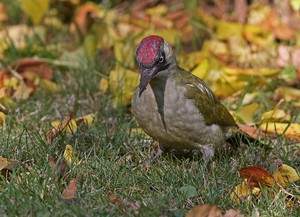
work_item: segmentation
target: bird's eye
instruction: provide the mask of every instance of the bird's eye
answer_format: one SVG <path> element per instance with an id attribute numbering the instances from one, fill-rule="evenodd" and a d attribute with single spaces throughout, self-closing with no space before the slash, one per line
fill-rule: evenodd
<path id="1" fill-rule="evenodd" d="M 164 61 L 164 57 L 162 56 L 160 56 L 159 61 L 159 63 L 162 63 Z"/>

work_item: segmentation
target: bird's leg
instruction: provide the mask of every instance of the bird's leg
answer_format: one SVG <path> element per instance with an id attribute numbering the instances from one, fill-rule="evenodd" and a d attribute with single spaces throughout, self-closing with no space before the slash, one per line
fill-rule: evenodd
<path id="1" fill-rule="evenodd" d="M 201 146 L 202 158 L 204 160 L 205 164 L 209 163 L 209 160 L 210 162 L 213 158 L 214 157 L 215 149 L 213 145 L 208 144 L 206 145 Z"/>
<path id="2" fill-rule="evenodd" d="M 150 160 L 150 167 L 154 162 L 154 161 L 162 155 L 163 152 L 164 154 L 165 150 L 162 145 L 159 144 L 157 152 L 154 157 L 153 156 Z"/>

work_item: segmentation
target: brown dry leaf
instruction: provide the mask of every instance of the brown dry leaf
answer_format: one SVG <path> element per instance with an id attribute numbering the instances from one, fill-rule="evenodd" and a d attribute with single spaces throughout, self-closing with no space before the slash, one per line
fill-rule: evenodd
<path id="1" fill-rule="evenodd" d="M 69 181 L 70 176 L 69 174 L 70 168 L 69 166 L 64 160 L 55 158 L 56 157 L 50 157 L 49 162 L 49 163 L 51 167 L 55 172 L 55 173 L 58 177 L 56 178 L 61 179 L 63 178 L 65 181 Z"/>
<path id="2" fill-rule="evenodd" d="M 256 187 L 255 187 L 250 183 L 249 183 L 247 179 L 244 179 L 242 183 L 236 186 L 235 186 L 234 190 L 231 194 L 230 196 L 233 202 L 239 203 L 246 200 L 249 202 L 251 198 L 251 195 L 256 195 L 257 197 L 260 193 L 260 189 Z"/>
<path id="3" fill-rule="evenodd" d="M 275 183 L 276 183 L 274 178 L 273 175 L 266 170 L 260 167 L 254 166 L 249 166 L 242 168 L 239 170 L 238 171 L 240 175 L 243 179 L 248 179 L 248 182 L 251 187 L 258 187 L 259 185 L 259 183 L 266 186 L 270 187 L 275 185 Z"/>
<path id="4" fill-rule="evenodd" d="M 248 125 L 238 123 L 238 125 L 241 131 L 245 133 L 251 137 L 258 140 L 265 137 L 265 133 L 259 128 L 257 128 L 253 126 L 246 126 Z"/>
<path id="5" fill-rule="evenodd" d="M 0 156 L 0 167 L 1 175 L 5 177 L 8 180 L 10 180 L 11 174 L 18 169 L 24 166 L 23 163 L 17 160 L 13 159 L 9 159 L 9 160 Z"/>
<path id="6" fill-rule="evenodd" d="M 65 129 L 68 125 L 72 118 L 75 113 L 74 112 L 70 112 L 67 118 L 62 122 L 58 125 L 54 127 L 53 128 L 52 130 L 48 131 L 46 135 L 47 143 L 50 144 L 51 144 L 53 139 Z"/>
<path id="7" fill-rule="evenodd" d="M 286 138 L 298 141 L 300 141 L 300 124 L 296 123 L 290 123 L 292 124 L 284 123 L 274 123 L 270 122 L 268 123 L 262 123 L 264 124 L 260 125 L 260 129 L 269 134 L 276 135 L 284 135 Z"/>
<path id="8" fill-rule="evenodd" d="M 224 217 L 245 217 L 245 216 L 241 214 L 237 211 L 233 209 L 228 209 L 230 210 L 227 210 L 223 216 Z"/>
<path id="9" fill-rule="evenodd" d="M 261 26 L 268 31 L 272 32 L 276 38 L 284 40 L 291 40 L 295 38 L 295 31 L 282 23 L 277 13 L 273 11 L 273 12 L 268 15 L 265 20 L 262 21 Z"/>
<path id="10" fill-rule="evenodd" d="M 5 158 L 4 159 L 1 155 L 0 157 L 0 171 L 5 168 L 9 165 L 9 161 Z"/>
<path id="11" fill-rule="evenodd" d="M 86 35 L 87 32 L 90 28 L 93 22 L 92 17 L 96 17 L 100 14 L 104 13 L 99 5 L 96 4 L 91 2 L 87 2 L 87 3 L 80 5 L 76 11 L 74 17 L 74 22 L 76 30 L 80 32 L 78 33 L 82 36 Z"/>
<path id="12" fill-rule="evenodd" d="M 33 88 L 28 86 L 23 82 L 17 87 L 17 88 L 13 96 L 16 100 L 24 100 L 28 99 L 31 94 L 34 90 Z"/>
<path id="13" fill-rule="evenodd" d="M 117 206 L 121 205 L 120 204 L 120 200 L 118 199 L 117 198 L 115 195 L 110 194 L 109 196 L 108 194 L 108 199 L 110 203 L 115 204 Z"/>
<path id="14" fill-rule="evenodd" d="M 4 87 L 1 87 L 0 90 L 0 99 L 6 96 L 6 89 L 8 88 Z"/>
<path id="15" fill-rule="evenodd" d="M 0 24 L 6 22 L 8 19 L 8 17 L 5 6 L 3 3 L 0 3 Z"/>
<path id="16" fill-rule="evenodd" d="M 48 63 L 42 60 L 35 58 L 22 58 L 13 63 L 9 68 L 10 69 L 5 70 L 4 73 L 9 73 L 11 68 L 17 72 L 21 75 L 24 73 L 29 72 L 34 73 L 39 77 L 50 80 L 52 80 L 53 76 L 52 68 L 50 67 Z"/>
<path id="17" fill-rule="evenodd" d="M 185 216 L 186 217 L 221 217 L 223 216 L 220 209 L 216 206 L 210 205 L 203 204 L 205 205 L 198 205 L 189 210 Z"/>
<path id="18" fill-rule="evenodd" d="M 77 186 L 77 178 L 73 178 L 75 179 L 72 179 L 67 187 L 63 190 L 62 194 L 62 198 L 65 200 L 72 200 L 76 198 Z"/>
<path id="19" fill-rule="evenodd" d="M 273 177 L 274 175 L 275 180 L 283 187 L 287 187 L 290 183 L 298 181 L 300 178 L 295 169 L 285 164 L 281 164 L 283 163 L 279 160 L 280 161 L 280 165 L 278 165 L 278 170 L 274 172 Z"/>

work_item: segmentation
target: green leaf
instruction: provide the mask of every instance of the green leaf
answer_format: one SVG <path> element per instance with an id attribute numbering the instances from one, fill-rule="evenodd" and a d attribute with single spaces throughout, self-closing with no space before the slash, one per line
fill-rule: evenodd
<path id="1" fill-rule="evenodd" d="M 195 196 L 198 194 L 196 188 L 194 186 L 188 185 L 184 185 L 186 186 L 182 186 L 179 190 L 181 193 L 182 194 L 186 196 L 188 198 Z"/>

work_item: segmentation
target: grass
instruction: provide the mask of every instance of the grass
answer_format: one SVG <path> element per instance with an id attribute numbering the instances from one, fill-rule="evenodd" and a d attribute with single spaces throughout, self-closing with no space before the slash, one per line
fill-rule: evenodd
<path id="1" fill-rule="evenodd" d="M 216 204 L 224 211 L 232 207 L 252 217 L 257 209 L 262 216 L 297 216 L 300 211 L 285 209 L 286 205 L 285 198 L 281 195 L 271 200 L 267 196 L 263 196 L 260 200 L 238 204 L 231 201 L 230 194 L 235 185 L 241 182 L 236 171 L 243 166 L 254 165 L 268 167 L 274 157 L 280 157 L 285 163 L 299 169 L 299 158 L 291 154 L 292 149 L 284 145 L 283 141 L 279 138 L 272 149 L 250 145 L 248 148 L 235 151 L 223 151 L 218 154 L 213 164 L 206 166 L 203 162 L 199 153 L 194 154 L 189 158 L 178 159 L 170 154 L 160 157 L 148 170 L 145 165 L 155 153 L 150 142 L 138 135 L 130 134 L 130 128 L 136 126 L 134 119 L 126 108 L 113 108 L 109 102 L 109 97 L 96 97 L 97 75 L 90 69 L 70 70 L 65 74 L 56 69 L 56 80 L 63 85 L 63 91 L 55 94 L 39 91 L 26 101 L 19 102 L 15 109 L 9 112 L 6 129 L 1 131 L 0 135 L 2 143 L 0 155 L 8 158 L 17 159 L 27 164 L 31 167 L 29 172 L 21 168 L 13 174 L 11 181 L 7 181 L 2 176 L 0 197 L 1 211 L 3 215 L 12 216 L 159 216 L 184 216 L 187 210 L 198 204 Z M 57 180 L 57 176 L 50 166 L 49 160 L 52 155 L 62 159 L 65 145 L 69 143 L 73 145 L 81 164 L 71 169 L 70 173 L 71 177 L 78 177 L 78 186 L 77 195 L 80 203 L 75 205 L 70 204 L 62 200 L 61 192 L 67 184 L 61 180 Z M 50 129 L 50 122 L 65 117 L 69 110 L 77 110 L 77 116 L 92 113 L 96 114 L 97 119 L 90 128 L 81 127 L 72 135 L 63 135 L 56 139 L 52 146 L 47 144 L 45 138 L 46 131 Z M 114 205 L 108 200 L 109 195 L 114 195 L 121 201 L 125 201 L 132 205 L 135 201 L 141 207 L 137 210 L 129 205 Z M 197 193 L 190 197 L 181 190 L 184 186 L 188 188 L 195 188 Z M 295 191 L 299 191 L 299 187 L 295 186 Z"/>
<path id="2" fill-rule="evenodd" d="M 113 108 L 110 94 L 98 96 L 98 86 L 99 78 L 95 71 L 100 68 L 107 73 L 113 68 L 113 60 L 107 61 L 102 59 L 94 65 L 82 64 L 86 66 L 79 69 L 64 69 L 54 65 L 55 79 L 62 87 L 62 91 L 58 93 L 51 93 L 39 90 L 27 100 L 19 102 L 7 112 L 6 128 L 0 131 L 0 156 L 10 159 L 16 159 L 31 167 L 30 171 L 21 166 L 13 173 L 9 182 L 2 175 L 0 179 L 0 216 L 175 216 L 184 216 L 187 210 L 199 204 L 214 204 L 220 207 L 223 211 L 233 208 L 249 216 L 256 216 L 256 211 L 262 216 L 300 216 L 299 206 L 288 207 L 284 195 L 277 195 L 271 199 L 264 193 L 260 199 L 238 204 L 231 201 L 230 195 L 235 186 L 241 182 L 237 170 L 245 166 L 254 165 L 264 167 L 269 169 L 274 159 L 279 158 L 285 163 L 299 170 L 300 166 L 299 155 L 295 146 L 287 145 L 283 138 L 278 137 L 266 147 L 251 144 L 245 148 L 239 148 L 235 150 L 220 150 L 212 164 L 206 165 L 201 159 L 201 155 L 197 152 L 187 158 L 177 158 L 170 154 L 160 157 L 149 169 L 145 166 L 155 153 L 150 140 L 139 135 L 130 133 L 130 128 L 138 126 L 129 110 L 123 107 Z M 62 191 L 68 184 L 57 177 L 57 171 L 53 170 L 50 165 L 51 156 L 62 160 L 65 144 L 72 144 L 81 163 L 71 168 L 70 173 L 71 178 L 78 177 L 77 196 L 79 203 L 71 204 L 62 199 Z M 46 132 L 51 129 L 50 125 L 51 121 L 64 119 L 69 111 L 76 111 L 76 116 L 92 113 L 96 115 L 96 120 L 91 127 L 79 127 L 75 134 L 61 134 L 50 146 L 46 141 Z M 6 60 L 6 64 L 21 57 L 37 54 L 10 48 Z M 268 93 L 260 90 L 258 100 L 267 107 L 274 108 L 267 101 L 272 93 L 272 87 Z M 299 182 L 286 189 L 296 195 L 300 195 Z M 120 201 L 121 205 L 113 204 L 109 199 L 109 195 L 113 195 Z M 56 56 L 45 50 L 39 56 L 51 58 Z M 99 54 L 101 58 L 106 55 Z"/>

